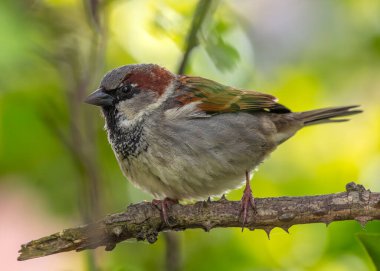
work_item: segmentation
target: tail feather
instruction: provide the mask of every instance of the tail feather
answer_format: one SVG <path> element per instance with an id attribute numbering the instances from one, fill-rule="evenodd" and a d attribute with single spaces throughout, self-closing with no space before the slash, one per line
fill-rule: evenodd
<path id="1" fill-rule="evenodd" d="M 359 107 L 357 104 L 352 106 L 346 106 L 326 108 L 308 111 L 298 113 L 298 118 L 303 121 L 305 126 L 323 123 L 327 123 L 342 122 L 350 120 L 348 119 L 334 119 L 336 118 L 348 116 L 360 113 L 363 111 L 361 110 L 350 110 Z"/>

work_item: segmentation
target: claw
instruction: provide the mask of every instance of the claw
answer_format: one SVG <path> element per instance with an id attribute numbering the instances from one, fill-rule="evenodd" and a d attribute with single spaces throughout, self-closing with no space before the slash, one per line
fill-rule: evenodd
<path id="1" fill-rule="evenodd" d="M 169 221 L 168 212 L 168 211 L 172 205 L 180 203 L 178 202 L 180 201 L 173 199 L 169 198 L 165 198 L 162 200 L 154 199 L 152 202 L 152 204 L 158 208 L 161 212 L 161 215 L 164 222 L 167 226 L 171 226 Z"/>
<path id="2" fill-rule="evenodd" d="M 256 211 L 256 206 L 250 185 L 249 179 L 250 181 L 250 179 L 248 171 L 246 171 L 246 185 L 244 190 L 243 195 L 241 199 L 241 204 L 240 215 L 242 219 L 242 232 L 244 229 L 245 225 L 247 221 L 248 215 L 248 209 L 251 207 L 255 213 Z"/>

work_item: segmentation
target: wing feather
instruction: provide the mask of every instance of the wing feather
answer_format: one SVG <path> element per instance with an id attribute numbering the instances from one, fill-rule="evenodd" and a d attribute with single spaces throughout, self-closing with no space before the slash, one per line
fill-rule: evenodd
<path id="1" fill-rule="evenodd" d="M 250 111 L 260 111 L 265 110 L 283 113 L 291 111 L 277 102 L 277 98 L 271 95 L 251 90 L 243 90 L 223 85 L 211 80 L 200 77 L 182 76 L 179 79 L 182 85 L 179 87 L 180 93 L 177 97 L 177 101 L 183 104 L 187 104 L 193 102 L 198 102 L 198 107 L 204 111 L 209 112 L 222 113 L 227 112 Z"/>

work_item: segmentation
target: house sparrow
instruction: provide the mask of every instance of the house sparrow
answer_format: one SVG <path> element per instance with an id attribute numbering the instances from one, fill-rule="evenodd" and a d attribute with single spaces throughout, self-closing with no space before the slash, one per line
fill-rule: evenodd
<path id="1" fill-rule="evenodd" d="M 223 85 L 206 78 L 174 74 L 164 68 L 154 64 L 138 64 L 119 67 L 107 73 L 102 80 L 98 89 L 87 97 L 85 102 L 101 107 L 105 119 L 108 138 L 123 173 L 136 186 L 148 192 L 158 199 L 155 203 L 159 203 L 164 221 L 169 224 L 167 210 L 169 203 L 187 199 L 203 199 L 210 196 L 222 194 L 229 190 L 237 188 L 245 182 L 246 186 L 241 201 L 241 212 L 243 227 L 250 207 L 255 208 L 249 181 L 249 173 L 257 167 L 277 146 L 291 137 L 303 127 L 321 123 L 341 122 L 348 120 L 335 118 L 360 113 L 360 110 L 352 110 L 355 106 L 334 107 L 301 112 L 292 112 L 286 107 L 278 103 L 274 96 L 250 90 L 245 90 Z"/>

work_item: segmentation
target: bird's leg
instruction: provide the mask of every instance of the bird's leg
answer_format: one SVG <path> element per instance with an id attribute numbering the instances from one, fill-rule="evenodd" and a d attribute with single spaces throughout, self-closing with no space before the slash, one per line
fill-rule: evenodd
<path id="1" fill-rule="evenodd" d="M 248 213 L 248 208 L 251 207 L 255 212 L 256 210 L 255 202 L 253 197 L 252 192 L 250 185 L 250 178 L 249 173 L 250 172 L 246 171 L 246 185 L 244 190 L 243 195 L 241 199 L 241 205 L 240 214 L 242 218 L 243 221 L 242 226 L 242 231 L 247 221 Z"/>
<path id="2" fill-rule="evenodd" d="M 172 205 L 180 203 L 179 202 L 179 201 L 175 199 L 167 198 L 167 197 L 162 200 L 154 199 L 152 202 L 152 204 L 160 209 L 162 218 L 166 225 L 170 226 L 168 214 L 168 210 Z"/>

